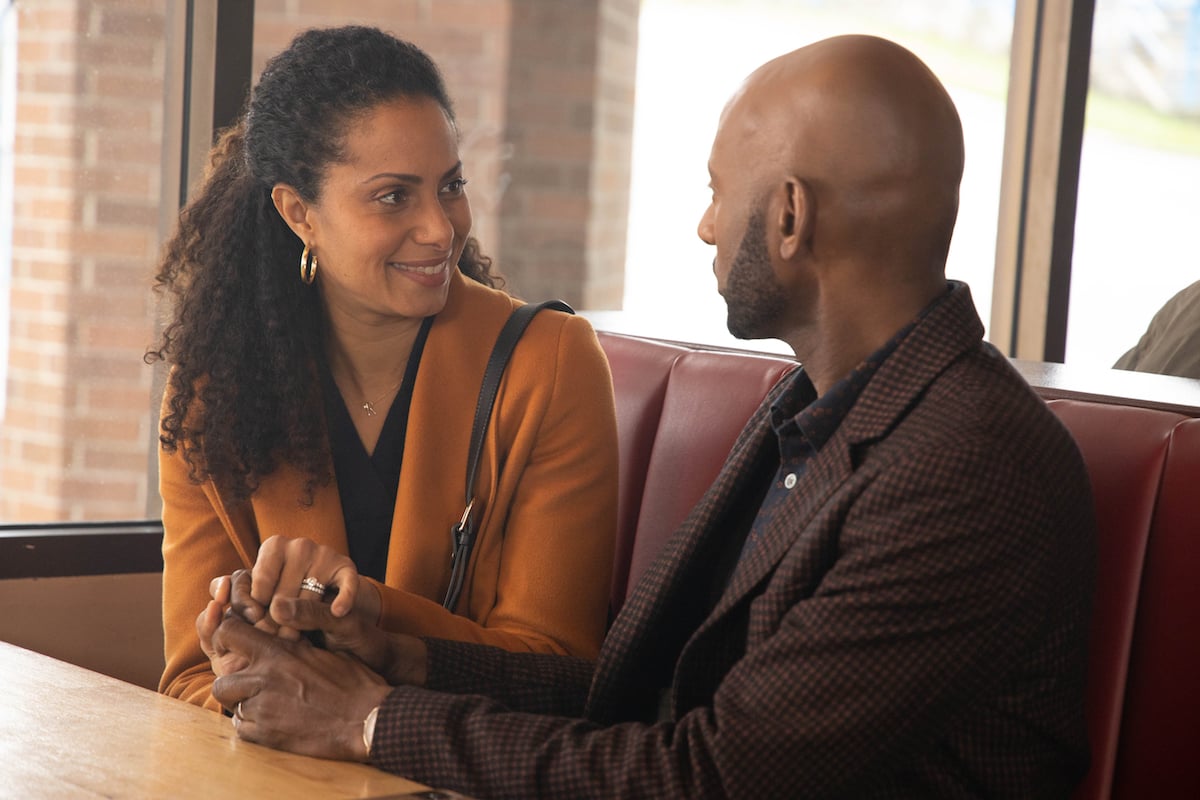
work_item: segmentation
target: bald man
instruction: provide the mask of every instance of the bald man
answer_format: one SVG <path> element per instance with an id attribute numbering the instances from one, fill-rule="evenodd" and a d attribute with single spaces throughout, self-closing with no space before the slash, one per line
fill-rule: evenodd
<path id="1" fill-rule="evenodd" d="M 717 249 L 713 266 L 734 335 L 787 341 L 803 365 L 774 389 L 741 435 L 718 478 L 616 618 L 596 665 L 556 656 L 508 653 L 469 644 L 385 635 L 355 614 L 337 621 L 316 601 L 285 601 L 272 610 L 279 623 L 323 630 L 333 653 L 268 636 L 231 615 L 216 632 L 214 647 L 241 655 L 249 667 L 217 681 L 213 693 L 232 710 L 242 738 L 320 756 L 363 760 L 421 781 L 485 798 L 1067 797 L 1088 765 L 1083 715 L 1085 640 L 1093 578 L 1094 524 L 1088 479 L 1071 437 L 999 354 L 987 345 L 967 288 L 944 277 L 963 161 L 961 122 L 944 88 L 915 55 L 884 39 L 852 36 L 825 40 L 771 61 L 749 77 L 723 112 L 709 162 L 713 198 L 699 225 L 699 236 Z"/>

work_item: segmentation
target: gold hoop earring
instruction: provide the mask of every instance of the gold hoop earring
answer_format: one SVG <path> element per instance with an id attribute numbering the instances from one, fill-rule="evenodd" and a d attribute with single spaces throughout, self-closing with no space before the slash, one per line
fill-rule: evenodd
<path id="1" fill-rule="evenodd" d="M 317 273 L 318 267 L 317 259 L 314 252 L 310 252 L 310 246 L 306 243 L 300 258 L 299 266 L 301 279 L 304 284 L 311 285 L 315 279 Z"/>

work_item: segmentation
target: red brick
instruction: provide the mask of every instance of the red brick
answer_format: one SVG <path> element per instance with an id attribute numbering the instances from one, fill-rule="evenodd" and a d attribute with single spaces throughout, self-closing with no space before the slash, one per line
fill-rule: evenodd
<path id="1" fill-rule="evenodd" d="M 27 203 L 28 213 L 34 218 L 47 221 L 61 221 L 69 223 L 78 224 L 82 223 L 82 212 L 79 201 L 75 198 L 68 196 L 60 199 L 42 198 L 33 197 L 28 199 Z"/>
<path id="2" fill-rule="evenodd" d="M 122 101 L 141 100 L 151 107 L 161 107 L 163 98 L 163 82 L 161 77 L 142 73 L 120 74 L 114 71 L 100 71 L 94 78 L 92 92 L 104 98 L 116 98 Z"/>
<path id="3" fill-rule="evenodd" d="M 69 438 L 85 440 L 89 442 L 122 442 L 135 440 L 142 435 L 142 427 L 134 420 L 115 420 L 108 415 L 98 416 L 77 415 L 68 419 L 65 428 L 65 435 Z"/>
<path id="4" fill-rule="evenodd" d="M 151 8 L 134 10 L 123 8 L 110 9 L 101 9 L 100 32 L 107 37 L 134 37 L 160 41 L 165 35 L 165 19 L 161 9 L 157 13 Z"/>
<path id="5" fill-rule="evenodd" d="M 102 255 L 110 257 L 116 256 L 143 257 L 153 253 L 157 246 L 154 231 L 135 228 L 103 228 L 87 230 L 75 230 L 70 237 L 72 248 L 82 255 L 93 258 Z"/>
<path id="6" fill-rule="evenodd" d="M 98 67 L 119 66 L 136 68 L 149 71 L 157 65 L 161 71 L 161 64 L 156 64 L 160 48 L 157 42 L 149 42 L 139 39 L 114 40 L 110 39 L 82 40 L 77 48 L 81 62 L 90 66 Z"/>
<path id="7" fill-rule="evenodd" d="M 142 104 L 101 102 L 80 107 L 76 114 L 77 122 L 80 127 L 92 130 L 115 132 L 119 135 L 124 132 L 149 130 L 152 120 L 151 111 Z"/>
<path id="8" fill-rule="evenodd" d="M 26 3 L 22 2 L 16 5 L 22 38 L 28 33 L 44 31 L 59 35 L 63 33 L 81 32 L 85 30 L 87 19 L 80 4 L 72 3 L 67 4 L 42 2 Z"/>
<path id="9" fill-rule="evenodd" d="M 96 205 L 96 221 L 98 225 L 138 226 L 148 230 L 153 229 L 157 222 L 160 210 L 157 204 L 152 205 L 148 202 L 121 202 L 101 199 Z"/>
<path id="10" fill-rule="evenodd" d="M 442 25 L 454 27 L 475 27 L 495 30 L 506 27 L 510 19 L 510 2 L 475 0 L 440 0 L 431 4 L 432 10 L 431 22 L 436 25 Z"/>
<path id="11" fill-rule="evenodd" d="M 142 385 L 108 386 L 90 386 L 86 388 L 84 402 L 91 411 L 118 411 L 124 414 L 132 414 L 139 418 L 146 416 L 152 405 L 150 397 L 150 370 L 146 368 L 146 379 Z"/>
<path id="12" fill-rule="evenodd" d="M 83 457 L 83 467 L 88 470 L 121 471 L 130 475 L 142 477 L 143 482 L 148 471 L 149 463 L 148 453 L 144 450 L 136 452 L 119 452 L 112 449 L 102 449 L 88 448 Z"/>
<path id="13" fill-rule="evenodd" d="M 90 166 L 81 169 L 76 178 L 78 187 L 85 191 L 105 193 L 111 196 L 133 196 L 157 198 L 159 189 L 157 182 L 157 167 L 140 168 L 125 166 L 114 168 Z"/>
<path id="14" fill-rule="evenodd" d="M 131 506 L 136 503 L 141 495 L 141 489 L 135 477 L 114 475 L 107 479 L 99 478 L 90 480 L 74 477 L 67 479 L 63 485 L 63 492 L 74 504 L 89 505 L 93 502 L 103 502 L 110 505 Z"/>
<path id="15" fill-rule="evenodd" d="M 149 321 L 140 320 L 125 322 L 109 319 L 87 320 L 77 322 L 80 343 L 90 348 L 103 349 L 132 349 L 139 352 L 145 349 L 153 333 L 152 326 Z"/>

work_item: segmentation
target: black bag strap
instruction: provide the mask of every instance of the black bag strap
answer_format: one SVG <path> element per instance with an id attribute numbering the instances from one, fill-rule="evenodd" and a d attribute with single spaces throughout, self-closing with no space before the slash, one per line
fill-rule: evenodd
<path id="1" fill-rule="evenodd" d="M 474 502 L 474 488 L 486 433 L 502 376 L 512 353 L 528 325 L 537 313 L 546 308 L 574 314 L 574 310 L 562 300 L 550 300 L 522 305 L 514 310 L 499 333 L 485 369 L 472 427 L 466 477 L 465 501 L 466 506 L 461 519 L 451 529 L 453 541 L 451 579 L 442 605 L 452 611 L 457 604 L 473 546 L 476 532 L 471 515 Z"/>

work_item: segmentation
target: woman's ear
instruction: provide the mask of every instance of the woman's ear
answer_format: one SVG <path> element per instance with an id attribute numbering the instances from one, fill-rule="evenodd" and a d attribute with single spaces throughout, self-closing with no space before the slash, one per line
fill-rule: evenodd
<path id="1" fill-rule="evenodd" d="M 312 230 L 307 218 L 308 210 L 307 204 L 300 196 L 293 186 L 281 183 L 277 183 L 272 189 L 271 196 L 274 206 L 285 222 L 298 237 L 306 243 L 309 243 L 309 235 Z"/>
<path id="2" fill-rule="evenodd" d="M 791 260 L 809 248 L 813 233 L 815 214 L 815 199 L 810 186 L 802 179 L 794 176 L 787 179 L 782 188 L 782 199 L 777 220 L 779 231 L 779 256 L 785 260 Z"/>

